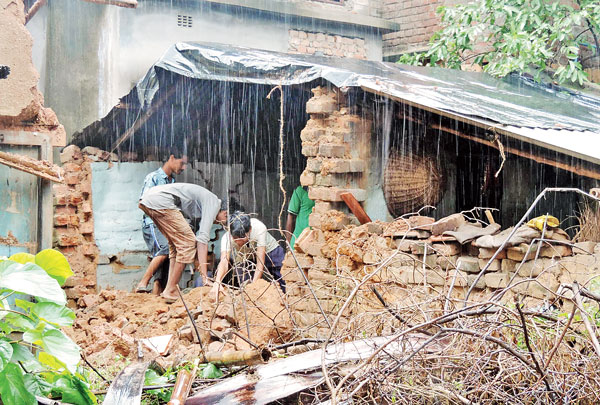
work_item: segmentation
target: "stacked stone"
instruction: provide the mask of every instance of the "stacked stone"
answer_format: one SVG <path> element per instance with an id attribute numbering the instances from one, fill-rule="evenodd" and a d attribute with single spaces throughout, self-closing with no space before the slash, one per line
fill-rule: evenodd
<path id="1" fill-rule="evenodd" d="M 302 152 L 308 159 L 306 168 L 299 179 L 303 186 L 309 186 L 309 197 L 316 202 L 314 211 L 310 218 L 310 227 L 321 229 L 321 216 L 332 209 L 345 207 L 341 202 L 341 194 L 350 191 L 358 201 L 364 201 L 368 195 L 363 187 L 366 183 L 367 164 L 369 157 L 372 122 L 370 118 L 351 113 L 345 105 L 345 99 L 339 90 L 322 87 L 318 87 L 312 90 L 313 96 L 307 103 L 307 112 L 311 116 L 301 134 Z M 327 230 L 340 230 L 346 223 L 338 223 L 333 228 L 328 225 Z"/>
<path id="2" fill-rule="evenodd" d="M 94 240 L 94 230 L 92 208 L 92 183 L 90 162 L 95 158 L 83 153 L 78 146 L 72 145 L 65 148 L 61 153 L 60 158 L 65 174 L 65 184 L 58 184 L 53 186 L 54 198 L 54 233 L 53 246 L 66 256 L 75 275 L 67 280 L 65 288 L 70 307 L 75 307 L 77 299 L 86 294 L 95 293 L 96 287 L 96 266 L 99 252 Z"/>
<path id="3" fill-rule="evenodd" d="M 290 53 L 311 54 L 319 53 L 325 56 L 332 56 L 353 58 L 360 59 L 366 59 L 366 53 L 365 40 L 361 38 L 354 38 L 337 35 L 331 35 L 323 33 L 316 33 L 297 30 L 289 30 L 289 45 L 288 50 Z"/>
<path id="4" fill-rule="evenodd" d="M 301 335 L 309 337 L 324 337 L 329 333 L 325 317 L 332 321 L 345 303 L 357 280 L 379 269 L 366 285 L 360 288 L 351 304 L 347 306 L 336 332 L 377 334 L 389 332 L 396 325 L 386 316 L 387 325 L 380 323 L 383 307 L 374 295 L 372 287 L 376 288 L 391 307 L 429 300 L 432 293 L 462 299 L 470 287 L 476 282 L 472 299 L 487 299 L 496 291 L 511 285 L 511 292 L 504 296 L 504 300 L 511 300 L 515 293 L 523 295 L 527 306 L 542 306 L 542 301 L 553 298 L 560 285 L 576 282 L 582 285 L 589 285 L 590 280 L 600 275 L 600 245 L 593 242 L 575 243 L 572 248 L 560 240 L 567 235 L 559 230 L 546 233 L 545 237 L 554 239 L 540 248 L 523 244 L 506 248 L 488 265 L 496 249 L 478 248 L 473 241 L 463 245 L 443 232 L 456 230 L 466 222 L 462 214 L 455 214 L 437 221 L 432 218 L 416 216 L 387 223 L 377 221 L 358 226 L 349 224 L 346 217 L 334 210 L 321 214 L 319 227 L 305 230 L 296 242 L 294 255 L 287 254 L 282 273 L 288 284 L 288 302 L 295 315 L 295 322 Z M 487 265 L 487 271 L 480 277 L 480 273 Z M 438 310 L 433 302 L 430 311 Z M 320 308 L 313 296 L 319 298 Z"/>

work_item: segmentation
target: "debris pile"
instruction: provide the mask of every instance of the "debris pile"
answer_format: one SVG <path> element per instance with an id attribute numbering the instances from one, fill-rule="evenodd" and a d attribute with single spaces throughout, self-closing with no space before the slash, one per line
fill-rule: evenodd
<path id="1" fill-rule="evenodd" d="M 295 243 L 295 252 L 286 255 L 282 272 L 288 284 L 288 301 L 300 334 L 306 337 L 328 337 L 330 332 L 329 324 L 339 315 L 337 335 L 352 334 L 368 325 L 362 332 L 368 336 L 384 334 L 395 327 L 394 322 L 381 322 L 378 317 L 383 305 L 403 305 L 409 302 L 418 302 L 435 291 L 454 298 L 464 299 L 470 290 L 481 300 L 497 294 L 507 303 L 515 294 L 523 295 L 528 306 L 538 306 L 553 299 L 560 285 L 576 282 L 585 285 L 594 277 L 600 275 L 600 251 L 594 242 L 572 243 L 566 233 L 559 227 L 538 229 L 533 223 L 500 231 L 500 225 L 470 221 L 462 214 L 455 214 L 438 220 L 420 215 L 407 216 L 390 223 L 377 221 L 358 226 L 350 224 L 340 231 L 332 231 L 337 227 L 348 223 L 347 217 L 340 211 L 328 211 L 320 215 L 321 225 L 304 231 Z M 442 307 L 432 303 L 431 309 Z M 356 287 L 355 298 L 351 293 Z"/>
<path id="2" fill-rule="evenodd" d="M 200 287 L 183 294 L 189 313 L 181 300 L 168 306 L 162 298 L 154 295 L 105 290 L 98 294 L 86 294 L 77 300 L 78 310 L 74 328 L 68 331 L 73 339 L 79 344 L 90 362 L 103 367 L 112 364 L 117 355 L 131 359 L 137 358 L 137 342 L 158 336 L 173 335 L 173 339 L 165 339 L 166 355 L 161 356 L 158 350 L 144 349 L 146 358 L 155 359 L 165 370 L 182 362 L 202 357 L 202 352 L 214 352 L 243 351 L 288 341 L 292 332 L 291 321 L 277 287 L 262 280 L 248 285 L 243 291 L 231 291 L 216 303 L 209 287 Z M 190 315 L 194 320 L 194 325 L 190 319 Z"/>

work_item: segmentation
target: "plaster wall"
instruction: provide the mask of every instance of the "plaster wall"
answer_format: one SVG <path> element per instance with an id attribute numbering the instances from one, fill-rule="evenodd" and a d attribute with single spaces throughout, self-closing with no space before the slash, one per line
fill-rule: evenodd
<path id="1" fill-rule="evenodd" d="M 266 12 L 255 9 L 226 5 L 208 1 L 181 1 L 169 2 L 154 0 L 139 2 L 136 10 L 82 2 L 73 3 L 68 0 L 50 1 L 27 26 L 37 42 L 34 57 L 36 66 L 42 72 L 41 87 L 45 90 L 47 104 L 55 110 L 69 137 L 75 132 L 107 114 L 170 46 L 179 41 L 215 42 L 283 52 L 287 52 L 289 47 L 289 30 L 298 30 L 363 39 L 367 59 L 382 60 L 382 38 L 378 29 L 366 26 Z M 353 3 L 353 13 L 364 14 L 376 9 L 368 2 L 348 2 L 344 9 Z M 178 25 L 178 16 L 191 17 L 191 26 Z M 336 5 L 311 2 L 317 7 L 335 10 Z"/>

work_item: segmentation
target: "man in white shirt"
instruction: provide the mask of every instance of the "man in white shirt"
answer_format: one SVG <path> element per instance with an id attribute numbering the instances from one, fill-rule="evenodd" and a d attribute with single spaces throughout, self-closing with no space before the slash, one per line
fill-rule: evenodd
<path id="1" fill-rule="evenodd" d="M 285 254 L 284 250 L 267 230 L 266 226 L 261 221 L 237 210 L 229 218 L 229 231 L 224 234 L 221 240 L 221 259 L 218 266 L 212 291 L 217 301 L 223 280 L 229 275 L 229 284 L 240 286 L 248 281 L 255 281 L 261 278 L 271 281 L 277 281 L 285 293 L 285 284 L 280 272 Z"/>

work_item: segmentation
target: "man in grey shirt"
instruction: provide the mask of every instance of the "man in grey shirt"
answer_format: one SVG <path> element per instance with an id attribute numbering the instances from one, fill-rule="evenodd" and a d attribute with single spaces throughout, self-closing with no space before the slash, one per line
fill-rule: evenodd
<path id="1" fill-rule="evenodd" d="M 139 206 L 153 221 L 169 242 L 169 255 L 170 261 L 168 282 L 161 296 L 168 302 L 173 302 L 178 298 L 177 287 L 186 264 L 193 263 L 197 253 L 203 285 L 208 285 L 209 281 L 207 275 L 207 262 L 209 235 L 213 223 L 225 223 L 227 218 L 227 207 L 223 207 L 219 198 L 211 192 L 203 187 L 194 184 L 182 183 L 174 183 L 154 187 L 147 190 L 140 199 Z M 193 222 L 200 222 L 195 236 L 186 218 Z"/>

